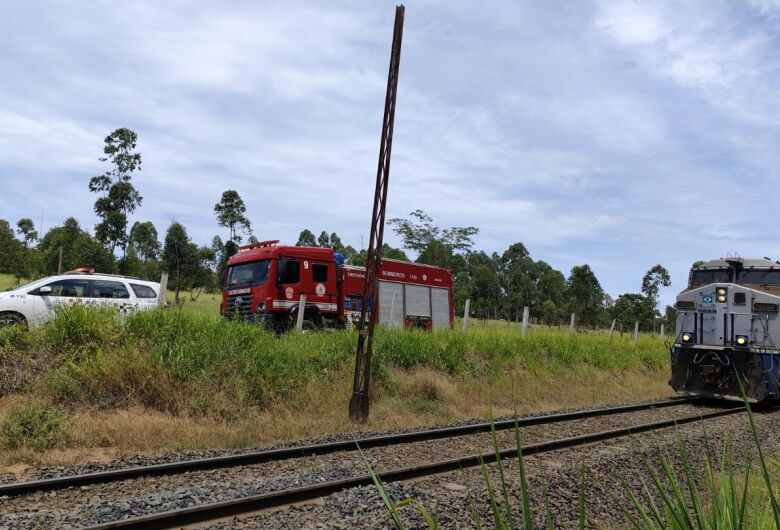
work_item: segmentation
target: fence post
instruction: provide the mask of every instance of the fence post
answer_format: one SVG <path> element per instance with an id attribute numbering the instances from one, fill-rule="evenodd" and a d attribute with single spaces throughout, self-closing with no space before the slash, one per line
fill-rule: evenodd
<path id="1" fill-rule="evenodd" d="M 168 272 L 162 272 L 160 282 L 160 291 L 158 297 L 158 304 L 160 307 L 164 307 L 166 302 L 166 298 L 168 278 Z"/>
<path id="2" fill-rule="evenodd" d="M 522 329 L 522 336 L 524 337 L 526 336 L 528 331 L 529 311 L 529 307 L 525 306 L 523 310 Z"/>
<path id="3" fill-rule="evenodd" d="M 635 322 L 633 337 L 634 340 L 637 340 L 639 331 L 639 323 L 640 322 L 636 321 Z"/>
<path id="4" fill-rule="evenodd" d="M 301 331 L 304 318 L 305 309 L 306 305 L 306 295 L 301 293 L 299 304 L 297 317 L 296 328 L 299 331 Z"/>
<path id="5" fill-rule="evenodd" d="M 665 327 L 664 323 L 661 323 L 660 328 L 660 336 L 661 340 L 664 340 L 665 338 Z"/>
<path id="6" fill-rule="evenodd" d="M 388 329 L 392 329 L 393 328 L 394 318 L 394 313 L 396 302 L 397 294 L 399 293 L 393 293 L 391 301 L 390 312 L 388 323 Z"/>
<path id="7" fill-rule="evenodd" d="M 616 319 L 613 319 L 611 323 L 611 324 L 608 337 L 611 338 L 613 334 L 616 322 Z"/>
<path id="8" fill-rule="evenodd" d="M 569 329 L 569 333 L 572 334 L 574 333 L 575 329 L 576 316 L 575 313 L 572 313 L 571 316 Z"/>
<path id="9" fill-rule="evenodd" d="M 469 314 L 470 306 L 470 298 L 465 301 L 464 313 L 462 325 L 462 331 L 464 332 L 467 330 Z"/>

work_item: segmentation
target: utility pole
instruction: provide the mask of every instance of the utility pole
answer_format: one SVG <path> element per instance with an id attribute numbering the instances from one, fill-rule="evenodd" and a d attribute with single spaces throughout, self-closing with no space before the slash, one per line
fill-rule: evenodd
<path id="1" fill-rule="evenodd" d="M 365 286 L 358 331 L 358 339 L 352 397 L 349 406 L 350 420 L 357 423 L 366 423 L 369 413 L 369 387 L 374 330 L 378 316 L 378 278 L 382 249 L 393 131 L 405 7 L 401 5 L 396 7 L 394 32 L 392 45 L 381 139 L 369 244 L 367 252 Z"/>

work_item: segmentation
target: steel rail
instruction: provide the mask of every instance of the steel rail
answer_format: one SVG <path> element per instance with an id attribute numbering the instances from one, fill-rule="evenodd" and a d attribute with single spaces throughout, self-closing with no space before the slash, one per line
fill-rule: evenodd
<path id="1" fill-rule="evenodd" d="M 165 529 L 233 516 L 256 511 L 283 507 L 295 503 L 313 500 L 351 488 L 374 484 L 370 474 L 356 477 L 240 498 L 122 520 L 107 522 L 89 527 L 85 530 L 108 530 Z M 747 409 L 743 406 L 709 413 L 643 424 L 528 445 L 522 448 L 522 456 L 532 455 L 581 446 L 607 440 L 743 412 Z M 492 453 L 479 454 L 378 473 L 382 481 L 388 483 L 424 477 L 478 466 L 496 462 L 498 458 L 516 458 L 518 454 L 516 447 Z"/>
<path id="2" fill-rule="evenodd" d="M 38 491 L 50 491 L 85 485 L 112 482 L 137 478 L 180 474 L 188 472 L 257 464 L 338 452 L 379 447 L 463 436 L 490 432 L 492 427 L 497 431 L 515 428 L 515 419 L 496 421 L 451 427 L 447 427 L 309 445 L 182 461 L 75 475 L 28 481 L 0 485 L 0 496 L 14 497 Z M 665 400 L 521 418 L 516 421 L 520 427 L 548 424 L 658 408 L 668 407 L 699 402 L 699 398 L 679 397 Z"/>

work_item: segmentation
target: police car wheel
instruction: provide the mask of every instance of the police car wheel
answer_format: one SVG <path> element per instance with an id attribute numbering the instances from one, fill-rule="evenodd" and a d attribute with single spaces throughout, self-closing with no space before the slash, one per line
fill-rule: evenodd
<path id="1" fill-rule="evenodd" d="M 20 324 L 26 325 L 26 319 L 21 314 L 13 312 L 4 312 L 0 314 L 0 328 Z"/>
<path id="2" fill-rule="evenodd" d="M 312 331 L 316 331 L 317 327 L 312 321 L 308 320 L 303 320 L 302 323 L 302 330 L 303 332 Z"/>

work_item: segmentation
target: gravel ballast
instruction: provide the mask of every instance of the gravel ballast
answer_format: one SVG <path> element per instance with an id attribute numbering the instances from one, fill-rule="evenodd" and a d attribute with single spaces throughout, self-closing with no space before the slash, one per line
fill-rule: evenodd
<path id="1" fill-rule="evenodd" d="M 365 464 L 355 451 L 277 462 L 93 485 L 53 492 L 41 492 L 17 498 L 0 499 L 0 528 L 71 528 L 169 510 L 366 474 Z M 697 422 L 680 427 L 574 450 L 567 450 L 526 458 L 532 502 L 541 507 L 541 479 L 545 476 L 550 506 L 558 529 L 576 521 L 580 462 L 584 459 L 586 472 L 588 519 L 592 524 L 611 525 L 622 520 L 609 495 L 619 493 L 613 470 L 620 469 L 630 481 L 632 472 L 641 473 L 642 456 L 656 444 L 667 449 L 676 447 L 679 435 L 684 435 L 691 455 L 698 456 L 701 452 L 696 449 L 703 441 L 702 424 Z M 388 521 L 379 494 L 372 486 L 335 494 L 319 502 L 217 523 L 213 528 L 382 528 Z M 467 470 L 403 484 L 391 484 L 388 489 L 396 501 L 411 497 L 432 508 L 438 499 L 443 528 L 473 527 L 466 500 L 468 492 L 474 493 L 478 507 L 486 508 L 484 482 L 478 470 Z M 378 471 L 493 450 L 490 435 L 471 435 L 462 437 L 367 450 L 366 455 Z M 712 409 L 688 405 L 546 425 L 522 428 L 522 439 L 524 444 L 707 412 Z M 39 469 L 35 475 L 40 478 L 180 460 L 183 455 L 174 453 L 153 457 L 137 457 L 104 464 Z M 727 435 L 741 441 L 747 425 L 744 413 L 706 421 L 707 434 L 713 444 Z M 776 445 L 774 434 L 780 424 L 780 412 L 759 414 L 758 423 L 768 448 Z M 514 432 L 506 431 L 498 434 L 500 448 L 514 446 Z M 410 506 L 402 511 L 413 527 L 422 522 Z M 506 464 L 516 496 L 516 460 L 510 460 Z M 235 452 L 188 452 L 184 458 L 195 458 Z M 345 435 L 315 441 L 332 441 Z M 305 440 L 298 444 L 309 444 L 315 440 Z"/>

